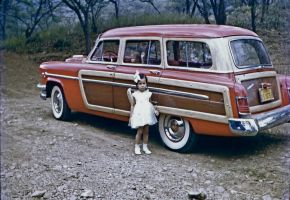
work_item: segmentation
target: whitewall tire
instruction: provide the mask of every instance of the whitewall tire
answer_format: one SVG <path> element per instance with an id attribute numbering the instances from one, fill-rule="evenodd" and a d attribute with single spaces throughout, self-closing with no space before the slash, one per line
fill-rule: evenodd
<path id="1" fill-rule="evenodd" d="M 57 85 L 55 85 L 52 90 L 51 93 L 51 106 L 53 115 L 56 119 L 61 120 L 68 120 L 70 117 L 71 111 L 67 104 L 64 94 L 61 88 Z"/>
<path id="2" fill-rule="evenodd" d="M 162 114 L 159 119 L 159 131 L 161 139 L 164 145 L 168 148 L 174 151 L 183 152 L 191 152 L 196 144 L 197 139 L 197 135 L 192 131 L 190 125 L 188 121 L 182 117 Z"/>

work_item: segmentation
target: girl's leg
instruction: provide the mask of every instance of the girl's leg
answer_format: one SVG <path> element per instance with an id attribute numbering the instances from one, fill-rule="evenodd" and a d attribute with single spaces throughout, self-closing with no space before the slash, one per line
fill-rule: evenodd
<path id="1" fill-rule="evenodd" d="M 148 143 L 149 131 L 149 125 L 145 125 L 143 128 L 143 143 L 147 144 Z"/>
<path id="2" fill-rule="evenodd" d="M 141 140 L 143 129 L 143 127 L 141 127 L 137 129 L 137 131 L 135 139 L 135 153 L 136 155 L 140 155 L 141 154 L 140 143 L 141 145 Z"/>
<path id="3" fill-rule="evenodd" d="M 137 131 L 135 139 L 135 144 L 141 144 L 141 139 L 143 132 L 143 127 L 139 127 L 137 130 Z"/>
<path id="4" fill-rule="evenodd" d="M 147 143 L 148 145 L 149 130 L 149 125 L 145 125 L 143 128 L 143 151 L 147 154 L 151 154 L 151 152 L 148 148 Z"/>

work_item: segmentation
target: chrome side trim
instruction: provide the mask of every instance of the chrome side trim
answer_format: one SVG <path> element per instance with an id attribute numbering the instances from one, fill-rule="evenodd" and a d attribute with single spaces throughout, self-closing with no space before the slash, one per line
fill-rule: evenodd
<path id="1" fill-rule="evenodd" d="M 164 94 L 173 95 L 177 95 L 179 96 L 192 98 L 204 100 L 209 100 L 209 96 L 205 95 L 203 95 L 192 93 L 178 91 L 174 90 L 170 90 L 166 89 L 158 88 L 149 87 L 150 91 Z"/>
<path id="2" fill-rule="evenodd" d="M 45 72 L 45 75 L 51 77 L 63 78 L 68 79 L 78 80 L 80 78 L 77 77 L 64 75 L 56 74 Z"/>
<path id="3" fill-rule="evenodd" d="M 209 100 L 209 96 L 205 95 L 196 94 L 194 93 L 190 93 L 178 91 L 165 89 L 153 87 L 147 87 L 149 88 L 151 92 L 162 93 L 162 94 L 175 95 L 192 98 L 204 100 Z M 130 88 L 135 87 L 135 85 L 131 84 L 120 83 L 108 81 L 99 80 L 87 79 L 82 79 L 82 81 L 86 82 L 90 82 L 102 84 L 115 86 L 119 87 L 123 87 Z"/>
<path id="4" fill-rule="evenodd" d="M 102 84 L 115 86 L 122 87 L 131 88 L 129 87 L 133 87 L 136 85 L 130 84 L 120 83 L 108 81 L 99 80 L 89 79 L 83 79 L 82 77 L 82 81 L 86 82 L 90 82 Z"/>
<path id="5" fill-rule="evenodd" d="M 162 85 L 167 85 L 178 86 L 188 88 L 199 89 L 209 91 L 219 92 L 223 94 L 223 99 L 224 99 L 226 115 L 220 115 L 212 114 L 201 112 L 175 108 L 163 106 L 157 106 L 161 113 L 168 114 L 177 115 L 216 122 L 223 123 L 228 123 L 228 118 L 233 116 L 231 109 L 231 103 L 229 97 L 229 89 L 225 86 L 221 86 L 210 84 L 195 82 L 171 79 L 167 78 L 153 77 L 149 76 L 148 81 L 152 83 L 159 83 Z M 125 80 L 132 80 L 132 75 L 128 74 L 117 73 L 109 72 L 102 72 L 86 70 L 79 70 L 79 80 L 82 97 L 87 108 L 99 111 L 113 113 L 125 116 L 129 116 L 130 112 L 126 110 L 117 109 L 94 105 L 88 103 L 84 90 L 83 82 L 91 82 L 101 84 L 107 84 L 118 87 L 135 87 L 135 84 L 120 83 L 112 81 L 95 80 L 95 79 L 82 78 L 82 75 L 92 75 L 98 77 L 110 77 L 117 81 L 118 79 Z M 209 100 L 209 96 L 205 95 L 198 94 L 178 91 L 174 90 L 166 89 L 155 87 L 148 87 L 153 92 L 154 92 L 172 95 L 178 95 L 193 98 L 204 100 Z"/>

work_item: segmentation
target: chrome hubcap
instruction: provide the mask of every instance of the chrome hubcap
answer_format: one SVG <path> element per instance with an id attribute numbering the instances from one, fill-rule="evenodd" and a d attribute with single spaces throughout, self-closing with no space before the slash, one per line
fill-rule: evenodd
<path id="1" fill-rule="evenodd" d="M 54 110 L 58 113 L 60 113 L 62 110 L 62 106 L 63 102 L 62 95 L 59 91 L 56 91 L 53 96 L 53 102 Z"/>
<path id="2" fill-rule="evenodd" d="M 169 116 L 165 118 L 164 129 L 164 131 L 169 140 L 173 142 L 178 142 L 182 140 L 185 134 L 186 129 L 185 126 L 184 120 L 182 118 L 174 116 Z"/>

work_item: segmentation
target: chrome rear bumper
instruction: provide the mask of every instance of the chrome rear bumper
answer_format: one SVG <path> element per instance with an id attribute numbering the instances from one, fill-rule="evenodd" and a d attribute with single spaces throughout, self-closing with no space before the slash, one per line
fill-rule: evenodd
<path id="1" fill-rule="evenodd" d="M 40 89 L 41 93 L 40 91 L 40 98 L 44 100 L 46 100 L 46 85 L 41 84 L 37 84 L 37 88 Z"/>
<path id="2" fill-rule="evenodd" d="M 246 119 L 234 118 L 230 118 L 229 121 L 230 130 L 236 135 L 243 136 L 254 136 L 259 132 L 279 125 L 290 121 L 290 105 L 288 105 L 268 112 L 260 113 L 261 114 L 252 115 L 251 118 Z"/>

